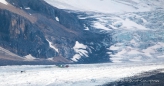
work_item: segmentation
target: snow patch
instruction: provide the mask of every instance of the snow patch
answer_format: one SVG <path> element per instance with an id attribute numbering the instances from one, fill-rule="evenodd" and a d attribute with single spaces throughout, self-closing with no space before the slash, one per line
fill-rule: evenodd
<path id="1" fill-rule="evenodd" d="M 85 29 L 83 30 L 89 30 L 89 28 L 84 24 Z"/>
<path id="2" fill-rule="evenodd" d="M 95 24 L 94 22 L 94 27 L 98 29 L 107 30 L 112 30 L 108 28 L 98 22 L 96 22 Z"/>
<path id="3" fill-rule="evenodd" d="M 59 51 L 53 44 L 53 43 L 48 40 L 47 41 L 49 42 L 49 46 L 59 53 Z"/>
<path id="4" fill-rule="evenodd" d="M 59 18 L 57 17 L 55 17 L 56 21 L 60 22 L 59 21 Z"/>
<path id="5" fill-rule="evenodd" d="M 36 59 L 37 58 L 33 57 L 30 53 L 29 55 L 25 56 L 25 59 L 29 61 L 32 61 Z"/>
<path id="6" fill-rule="evenodd" d="M 75 46 L 73 48 L 76 53 L 73 57 L 72 60 L 76 62 L 79 61 L 77 60 L 81 58 L 81 56 L 90 57 L 88 55 L 88 51 L 86 50 L 87 48 L 87 46 L 83 44 L 78 42 L 79 41 L 76 41 Z"/>
<path id="7" fill-rule="evenodd" d="M 79 41 L 76 41 L 75 46 L 72 48 L 77 49 L 86 49 L 87 47 L 87 46 L 83 44 L 78 42 Z"/>
<path id="8" fill-rule="evenodd" d="M 89 30 L 89 28 L 87 26 L 86 29 L 83 30 Z"/>
<path id="9" fill-rule="evenodd" d="M 31 8 L 29 7 L 24 8 L 28 10 Z"/>
<path id="10" fill-rule="evenodd" d="M 78 54 L 75 54 L 72 59 L 72 61 L 78 62 L 78 60 L 82 57 Z"/>
<path id="11" fill-rule="evenodd" d="M 47 60 L 53 61 L 53 58 L 48 58 Z"/>
<path id="12" fill-rule="evenodd" d="M 0 3 L 7 5 L 8 5 L 8 2 L 5 0 L 0 0 Z"/>

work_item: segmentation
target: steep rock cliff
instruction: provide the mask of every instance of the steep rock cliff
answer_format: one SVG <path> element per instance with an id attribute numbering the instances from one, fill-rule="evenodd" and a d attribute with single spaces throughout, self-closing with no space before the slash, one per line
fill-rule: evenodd
<path id="1" fill-rule="evenodd" d="M 48 43 L 45 38 L 43 34 L 36 25 L 33 25 L 29 20 L 25 19 L 25 18 L 13 13 L 6 10 L 1 10 L 0 8 L 0 28 L 1 26 L 0 33 L 0 45 L 5 48 L 21 56 L 25 56 L 26 55 L 31 54 L 36 57 L 43 58 L 52 57 L 56 55 L 54 50 L 50 48 Z"/>

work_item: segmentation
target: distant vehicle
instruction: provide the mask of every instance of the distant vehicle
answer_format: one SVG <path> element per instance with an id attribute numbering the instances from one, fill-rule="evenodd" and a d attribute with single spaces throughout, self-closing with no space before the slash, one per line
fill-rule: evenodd
<path id="1" fill-rule="evenodd" d="M 70 67 L 68 66 L 70 65 L 65 65 L 66 68 Z"/>
<path id="2" fill-rule="evenodd" d="M 70 66 L 67 64 L 58 64 L 60 65 L 55 65 L 61 68 L 68 68 Z"/>

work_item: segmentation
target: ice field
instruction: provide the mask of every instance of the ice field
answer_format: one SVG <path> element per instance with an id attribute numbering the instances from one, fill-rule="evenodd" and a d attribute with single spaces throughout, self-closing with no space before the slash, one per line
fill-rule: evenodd
<path id="1" fill-rule="evenodd" d="M 42 66 L 37 65 L 33 66 L 28 65 L 20 66 L 1 66 L 0 69 L 0 86 L 82 86 L 84 85 L 89 86 L 102 85 L 116 80 L 120 80 L 122 78 L 129 77 L 135 75 L 137 75 L 144 72 L 151 71 L 164 68 L 164 64 L 162 63 L 154 63 L 150 62 L 152 63 L 114 63 L 94 64 L 72 64 L 68 65 L 71 67 L 67 68 L 60 68 L 54 65 L 40 65 Z"/>

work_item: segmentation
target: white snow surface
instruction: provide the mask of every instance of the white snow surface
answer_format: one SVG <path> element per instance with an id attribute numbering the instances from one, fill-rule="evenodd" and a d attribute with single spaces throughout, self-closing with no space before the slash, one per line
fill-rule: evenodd
<path id="1" fill-rule="evenodd" d="M 87 27 L 83 30 L 89 30 L 89 28 Z"/>
<path id="2" fill-rule="evenodd" d="M 89 57 L 88 56 L 88 51 L 86 50 L 87 48 L 87 46 L 83 44 L 78 42 L 79 41 L 76 41 L 75 46 L 73 48 L 76 53 L 73 57 L 74 58 L 70 58 L 74 61 L 77 62 L 79 58 L 80 60 L 81 56 Z"/>
<path id="3" fill-rule="evenodd" d="M 89 30 L 89 28 L 84 24 L 85 29 L 83 30 Z"/>
<path id="4" fill-rule="evenodd" d="M 57 17 L 55 17 L 56 21 L 60 22 L 59 21 L 59 18 Z"/>
<path id="5" fill-rule="evenodd" d="M 145 72 L 164 68 L 164 63 L 159 63 L 158 61 L 158 64 L 156 63 L 131 63 L 122 64 L 124 63 L 112 64 L 113 63 L 98 64 L 72 64 L 68 65 L 71 67 L 67 68 L 60 68 L 54 65 L 43 65 L 37 66 L 39 65 L 33 66 L 26 66 L 28 65 L 20 66 L 0 66 L 0 86 L 91 86 L 102 85 L 106 83 L 114 81 L 119 80 L 122 78 L 133 76 Z M 21 71 L 24 71 L 22 74 Z"/>
<path id="6" fill-rule="evenodd" d="M 72 48 L 76 49 L 80 49 L 78 48 L 85 49 L 87 48 L 87 46 L 83 44 L 78 42 L 79 41 L 76 41 L 75 46 Z"/>
<path id="7" fill-rule="evenodd" d="M 136 30 L 134 29 L 145 30 L 149 30 L 149 29 L 144 27 L 144 26 L 138 24 L 128 19 L 124 19 L 126 20 L 122 21 L 122 26 L 123 24 L 122 28 L 129 29 L 133 29 Z"/>
<path id="8" fill-rule="evenodd" d="M 158 42 L 156 45 L 149 47 L 146 49 L 141 50 L 146 53 L 153 53 L 151 54 L 155 53 L 158 48 L 162 48 L 164 45 L 164 43 Z"/>
<path id="9" fill-rule="evenodd" d="M 162 0 L 157 0 L 159 1 L 155 0 L 45 0 L 45 1 L 53 6 L 57 7 L 61 9 L 75 10 L 80 11 L 91 11 L 104 13 L 108 13 L 125 12 L 138 12 L 149 11 L 153 9 L 161 7 L 163 8 L 163 5 L 164 1 Z"/>
<path id="10" fill-rule="evenodd" d="M 53 43 L 48 40 L 47 41 L 49 42 L 49 46 L 56 51 L 59 52 L 59 51 L 53 44 Z"/>
<path id="11" fill-rule="evenodd" d="M 0 0 L 0 3 L 2 3 L 6 5 L 8 5 L 8 1 L 7 3 L 6 0 Z"/>
<path id="12" fill-rule="evenodd" d="M 97 23 L 94 23 L 94 27 L 98 29 L 107 30 L 111 30 L 100 23 L 99 22 L 95 22 Z"/>
<path id="13" fill-rule="evenodd" d="M 24 8 L 28 10 L 31 8 L 29 7 Z"/>
<path id="14" fill-rule="evenodd" d="M 53 58 L 47 58 L 47 60 L 53 61 Z"/>
<path id="15" fill-rule="evenodd" d="M 25 60 L 32 61 L 36 59 L 37 58 L 33 57 L 30 53 L 29 55 L 25 56 Z"/>
<path id="16" fill-rule="evenodd" d="M 78 54 L 75 54 L 72 59 L 73 61 L 78 62 L 78 60 L 82 57 Z"/>

